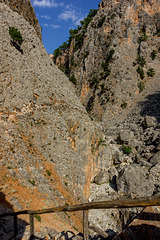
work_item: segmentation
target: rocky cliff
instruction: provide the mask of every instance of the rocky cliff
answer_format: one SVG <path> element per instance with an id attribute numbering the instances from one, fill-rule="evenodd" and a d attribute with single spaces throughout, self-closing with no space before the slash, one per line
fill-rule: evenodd
<path id="1" fill-rule="evenodd" d="M 1 47 L 0 116 L 0 175 L 1 191 L 0 195 L 1 211 L 11 209 L 15 210 L 45 208 L 59 205 L 72 204 L 84 201 L 97 201 L 125 197 L 150 196 L 160 192 L 160 168 L 159 164 L 160 148 L 160 98 L 159 91 L 160 87 L 159 70 L 159 15 L 158 10 L 159 2 L 126 1 L 101 1 L 98 11 L 92 10 L 89 15 L 82 23 L 82 27 L 75 31 L 71 31 L 72 36 L 69 41 L 70 48 L 62 47 L 55 61 L 60 63 L 63 70 L 68 71 L 68 65 L 71 83 L 64 73 L 57 68 L 46 52 L 35 27 L 25 16 L 18 7 L 21 4 L 28 7 L 28 1 L 19 0 L 15 6 L 13 1 L 0 1 Z M 41 222 L 35 221 L 36 236 L 43 240 L 47 235 L 52 239 L 63 231 L 82 231 L 82 217 L 80 213 L 74 214 L 44 215 L 41 219 L 37 217 Z M 124 226 L 138 212 L 137 208 L 129 211 L 118 210 L 100 211 L 91 211 L 88 220 L 113 235 L 121 230 Z M 28 219 L 19 219 L 20 232 L 19 239 L 28 239 L 29 230 L 27 225 Z M 12 224 L 0 221 L 0 236 L 6 240 L 8 231 L 13 233 Z M 101 106 L 99 102 L 100 96 L 104 97 L 105 101 Z M 35 18 L 33 8 L 30 14 L 30 20 Z M 109 93 L 113 99 L 114 95 L 116 100 L 106 100 Z M 92 121 L 90 117 L 103 121 Z M 89 233 L 94 236 L 94 232 Z"/>
<path id="2" fill-rule="evenodd" d="M 69 40 L 58 48 L 54 53 L 54 61 L 62 71 L 66 73 L 74 84 L 78 96 L 91 118 L 102 123 L 104 133 L 106 134 L 106 142 L 110 144 L 112 163 L 109 168 L 102 168 L 94 178 L 93 182 L 90 186 L 90 201 L 106 200 L 116 198 L 124 195 L 128 197 L 145 196 L 153 195 L 159 191 L 159 157 L 160 152 L 159 148 L 160 140 L 160 98 L 159 94 L 160 84 L 160 17 L 159 13 L 160 5 L 160 1 L 106 1 L 102 0 L 97 11 L 91 10 L 89 14 L 75 30 L 71 30 Z M 134 216 L 137 209 L 126 211 L 96 211 L 90 212 L 90 222 L 98 226 L 104 230 L 111 230 L 115 232 L 120 231 L 128 221 Z"/>
<path id="3" fill-rule="evenodd" d="M 85 109 L 81 104 L 76 94 L 73 86 L 66 77 L 53 63 L 46 52 L 40 39 L 34 27 L 25 17 L 18 12 L 12 10 L 13 6 L 10 7 L 11 2 L 6 2 L 7 4 L 0 2 L 1 28 L 0 34 L 1 42 L 1 71 L 0 94 L 0 140 L 0 160 L 1 190 L 6 196 L 6 201 L 10 202 L 15 210 L 27 208 L 39 208 L 67 204 L 71 204 L 81 201 L 86 201 L 89 196 L 89 184 L 95 170 L 104 165 L 109 166 L 109 161 L 106 154 L 103 154 L 109 147 L 102 145 L 103 134 L 100 127 L 93 123 L 88 116 Z M 81 218 L 79 215 L 69 218 L 64 214 L 63 218 L 66 219 L 66 223 L 81 229 Z M 46 218 L 46 225 L 53 223 L 54 219 L 50 220 Z M 61 224 L 54 228 L 63 230 Z M 98 156 L 100 150 L 102 154 Z M 24 3 L 29 1 L 20 1 Z"/>
<path id="4" fill-rule="evenodd" d="M 89 114 L 93 119 L 102 121 L 105 127 L 115 124 L 119 118 L 123 118 L 127 109 L 135 104 L 136 100 L 147 84 L 155 78 L 158 78 L 160 74 L 159 69 L 160 13 L 159 15 L 160 1 L 104 1 L 100 2 L 98 10 L 95 14 L 90 14 L 81 22 L 81 26 L 78 26 L 76 30 L 70 32 L 70 38 L 66 45 L 60 46 L 59 53 L 55 55 L 54 61 L 70 78 L 74 83 L 79 97 Z"/>
<path id="5" fill-rule="evenodd" d="M 41 28 L 36 17 L 35 13 L 30 0 L 0 0 L 1 3 L 4 3 L 8 5 L 12 10 L 16 12 L 20 15 L 24 17 L 24 19 L 30 23 L 34 28 L 35 29 L 37 34 L 42 41 L 41 30 Z"/>

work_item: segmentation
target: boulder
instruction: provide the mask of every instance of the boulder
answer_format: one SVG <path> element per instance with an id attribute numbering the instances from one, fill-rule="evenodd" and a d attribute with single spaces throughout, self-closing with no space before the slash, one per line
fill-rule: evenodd
<path id="1" fill-rule="evenodd" d="M 146 126 L 149 127 L 155 127 L 157 124 L 157 119 L 155 117 L 151 116 L 146 116 L 145 120 L 146 122 Z"/>
<path id="2" fill-rule="evenodd" d="M 123 169 L 120 174 L 117 178 L 117 188 L 119 192 L 130 194 L 133 196 L 139 197 L 150 196 L 153 194 L 154 190 L 154 179 L 152 175 L 150 175 L 146 168 L 142 166 L 140 166 L 136 164 L 133 164 Z"/>
<path id="3" fill-rule="evenodd" d="M 132 131 L 128 130 L 121 130 L 120 133 L 119 137 L 121 142 L 124 143 L 129 143 L 134 137 L 134 133 Z"/>
<path id="4" fill-rule="evenodd" d="M 112 148 L 112 155 L 113 163 L 117 165 L 118 164 L 122 162 L 124 160 L 122 158 L 123 154 L 122 153 L 117 146 L 113 145 Z"/>
<path id="5" fill-rule="evenodd" d="M 159 151 L 150 159 L 150 163 L 153 165 L 157 165 L 156 164 L 160 163 L 160 151 Z"/>
<path id="6" fill-rule="evenodd" d="M 99 184 L 107 183 L 109 180 L 109 176 L 108 171 L 102 171 L 94 177 L 94 183 Z"/>

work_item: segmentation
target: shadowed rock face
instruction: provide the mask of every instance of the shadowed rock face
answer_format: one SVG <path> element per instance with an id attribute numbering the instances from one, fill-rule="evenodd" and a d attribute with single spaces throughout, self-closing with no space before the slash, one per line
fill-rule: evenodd
<path id="1" fill-rule="evenodd" d="M 138 217 L 137 219 L 136 219 L 126 228 L 119 234 L 112 239 L 115 240 L 143 240 L 145 239 L 149 240 L 153 239 L 156 240 L 160 239 L 160 217 L 159 208 L 157 207 L 147 207 Z"/>

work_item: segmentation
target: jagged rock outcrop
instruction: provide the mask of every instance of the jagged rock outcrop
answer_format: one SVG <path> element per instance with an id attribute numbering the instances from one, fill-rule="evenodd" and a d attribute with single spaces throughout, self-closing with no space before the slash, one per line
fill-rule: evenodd
<path id="1" fill-rule="evenodd" d="M 42 41 L 41 30 L 41 28 L 39 24 L 38 20 L 36 16 L 30 0 L 0 0 L 0 3 L 4 3 L 8 5 L 12 10 L 18 13 L 22 16 L 24 17 L 24 19 L 28 21 L 35 29 L 37 34 Z"/>
<path id="2" fill-rule="evenodd" d="M 102 121 L 105 127 L 113 125 L 124 117 L 125 113 L 129 107 L 134 105 L 146 85 L 155 78 L 159 78 L 160 73 L 159 70 L 160 18 L 159 10 L 160 6 L 160 1 L 109 1 L 104 0 L 99 3 L 99 8 L 95 16 L 92 17 L 87 27 L 86 26 L 87 21 L 84 21 L 78 31 L 72 32 L 69 41 L 68 47 L 60 47 L 60 51 L 54 60 L 59 67 L 70 76 L 71 81 L 74 81 L 78 96 L 92 118 Z"/>

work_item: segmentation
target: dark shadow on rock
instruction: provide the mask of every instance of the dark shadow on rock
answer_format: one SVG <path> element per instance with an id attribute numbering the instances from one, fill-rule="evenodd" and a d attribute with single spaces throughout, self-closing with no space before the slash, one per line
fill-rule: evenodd
<path id="1" fill-rule="evenodd" d="M 138 214 L 137 218 L 135 218 L 131 224 L 123 229 L 123 231 L 114 237 L 113 240 L 160 240 L 160 216 L 159 212 L 151 212 L 146 210 L 148 210 L 146 207 L 146 209 L 139 214 Z"/>
<path id="2" fill-rule="evenodd" d="M 155 117 L 156 118 L 158 123 L 160 123 L 160 91 L 156 91 L 158 92 L 155 94 L 148 95 L 144 101 L 138 103 L 138 104 L 141 108 L 141 112 L 139 113 L 143 116 L 147 116 L 146 115 Z"/>
<path id="3" fill-rule="evenodd" d="M 146 212 L 144 212 L 138 216 L 138 219 L 144 220 L 155 221 L 160 221 L 160 214 L 156 213 Z"/>
<path id="4" fill-rule="evenodd" d="M 122 231 L 122 232 L 113 238 L 113 240 L 160 240 L 160 228 L 152 225 L 144 224 L 139 224 L 141 225 L 130 226 Z"/>
<path id="5" fill-rule="evenodd" d="M 14 220 L 13 216 L 9 216 L 3 217 L 0 216 L 0 240 L 10 240 L 15 239 L 14 232 Z M 0 214 L 10 212 L 14 212 L 13 207 L 8 201 L 7 202 L 5 196 L 1 191 L 0 194 Z M 25 229 L 26 225 L 28 225 L 29 224 L 25 221 L 18 218 L 18 238 L 16 239 L 22 239 Z"/>
<path id="6" fill-rule="evenodd" d="M 11 41 L 11 45 L 15 47 L 21 54 L 23 54 L 23 50 L 20 45 L 15 42 L 16 41 Z"/>

